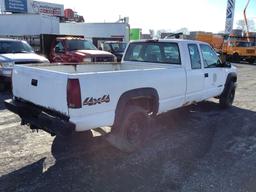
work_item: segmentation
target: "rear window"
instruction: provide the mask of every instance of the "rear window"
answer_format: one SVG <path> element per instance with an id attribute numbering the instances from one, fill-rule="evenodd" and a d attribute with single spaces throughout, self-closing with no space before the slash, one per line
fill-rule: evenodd
<path id="1" fill-rule="evenodd" d="M 135 43 L 131 43 L 128 48 L 124 58 L 124 61 L 149 62 L 153 63 L 174 64 L 181 64 L 179 48 L 177 43 L 163 42 L 137 42 Z"/>

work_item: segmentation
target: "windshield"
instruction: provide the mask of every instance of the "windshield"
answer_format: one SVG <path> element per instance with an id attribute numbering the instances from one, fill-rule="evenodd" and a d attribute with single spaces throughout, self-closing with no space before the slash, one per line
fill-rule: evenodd
<path id="1" fill-rule="evenodd" d="M 67 43 L 67 49 L 68 51 L 83 50 L 97 50 L 97 49 L 90 41 L 86 40 L 81 40 L 75 39 L 73 40 L 68 40 Z"/>
<path id="2" fill-rule="evenodd" d="M 126 47 L 127 43 L 110 43 L 111 47 L 114 52 L 124 52 Z"/>
<path id="3" fill-rule="evenodd" d="M 0 41 L 0 54 L 15 53 L 30 53 L 34 52 L 32 48 L 27 42 L 23 41 Z"/>

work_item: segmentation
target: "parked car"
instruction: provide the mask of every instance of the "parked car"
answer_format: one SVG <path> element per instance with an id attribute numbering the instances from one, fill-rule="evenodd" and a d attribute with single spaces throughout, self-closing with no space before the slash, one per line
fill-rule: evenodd
<path id="1" fill-rule="evenodd" d="M 25 41 L 16 40 L 10 39 L 2 39 L 1 37 L 0 42 L 0 90 L 1 90 L 5 89 L 6 85 L 10 84 L 11 83 L 11 79 L 12 71 L 14 65 L 24 64 L 33 63 L 49 63 L 49 60 L 44 57 L 34 53 L 34 52 L 31 46 Z"/>
<path id="2" fill-rule="evenodd" d="M 37 54 L 44 55 L 52 63 L 73 63 L 94 62 L 116 62 L 116 56 L 106 51 L 99 50 L 94 46 L 90 40 L 84 38 L 84 36 L 76 35 L 52 34 L 42 34 L 34 36 L 17 36 L 13 38 L 26 40 L 34 49 Z"/>
<path id="3" fill-rule="evenodd" d="M 157 115 L 181 107 L 213 97 L 218 99 L 222 108 L 231 107 L 234 99 L 237 80 L 236 68 L 227 63 L 222 63 L 215 52 L 208 43 L 189 40 L 165 40 L 144 40 L 131 42 L 126 50 L 122 63 L 89 64 L 85 65 L 62 65 L 32 66 L 16 65 L 13 74 L 13 99 L 5 101 L 6 107 L 20 116 L 23 124 L 28 124 L 33 129 L 42 129 L 54 135 L 70 135 L 75 131 L 80 132 L 103 126 L 113 126 L 109 138 L 113 145 L 125 151 L 133 151 L 143 144 L 148 128 L 151 124 L 151 120 Z"/>
<path id="4" fill-rule="evenodd" d="M 83 38 L 65 37 L 58 37 L 51 42 L 52 43 L 49 58 L 50 62 L 71 63 L 94 62 L 114 62 L 116 61 L 116 57 L 112 54 L 106 51 L 98 50 L 90 41 Z"/>
<path id="5" fill-rule="evenodd" d="M 128 43 L 117 41 L 105 41 L 100 48 L 101 49 L 105 51 L 107 51 L 113 54 L 117 57 L 117 61 L 120 62 L 122 59 L 122 57 L 126 48 L 127 44 Z"/>

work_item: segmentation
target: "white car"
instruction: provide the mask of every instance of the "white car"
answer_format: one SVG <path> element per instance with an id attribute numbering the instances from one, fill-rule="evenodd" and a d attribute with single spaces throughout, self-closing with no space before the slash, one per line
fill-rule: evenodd
<path id="1" fill-rule="evenodd" d="M 142 144 L 145 136 L 145 131 L 150 124 L 151 119 L 157 115 L 168 111 L 213 97 L 218 98 L 222 107 L 228 107 L 232 105 L 234 99 L 237 80 L 236 68 L 230 64 L 222 63 L 213 49 L 206 43 L 188 40 L 147 40 L 130 42 L 120 65 L 115 63 L 76 65 L 60 65 L 32 66 L 16 65 L 13 72 L 13 92 L 14 98 L 5 102 L 8 109 L 18 114 L 22 120 L 22 124 L 29 124 L 32 129 L 42 129 L 54 135 L 58 134 L 67 135 L 75 131 L 80 132 L 103 126 L 112 126 L 112 135 L 116 140 L 115 145 L 126 151 L 132 151 Z"/>
<path id="2" fill-rule="evenodd" d="M 11 79 L 12 69 L 14 65 L 24 64 L 33 63 L 49 63 L 49 60 L 44 57 L 39 55 L 35 53 L 34 52 L 32 48 L 27 42 L 18 40 L 10 39 L 0 39 L 0 90 L 3 90 L 6 85 L 6 84 L 11 83 Z"/>

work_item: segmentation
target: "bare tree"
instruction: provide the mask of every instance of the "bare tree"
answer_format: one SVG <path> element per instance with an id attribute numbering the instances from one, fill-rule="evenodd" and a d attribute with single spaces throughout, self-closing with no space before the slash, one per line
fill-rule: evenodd
<path id="1" fill-rule="evenodd" d="M 238 20 L 236 24 L 237 24 L 237 28 L 242 30 L 245 31 L 247 30 L 246 25 L 244 20 Z M 254 20 L 250 19 L 248 21 L 248 27 L 249 31 L 255 31 L 255 24 Z"/>
<path id="2" fill-rule="evenodd" d="M 152 38 L 156 37 L 155 36 L 155 31 L 152 29 L 150 29 L 149 32 Z"/>

